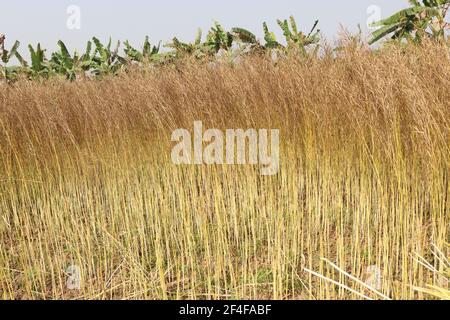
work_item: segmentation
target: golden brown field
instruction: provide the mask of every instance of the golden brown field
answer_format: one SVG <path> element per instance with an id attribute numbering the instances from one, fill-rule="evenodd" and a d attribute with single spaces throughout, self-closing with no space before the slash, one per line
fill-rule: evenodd
<path id="1" fill-rule="evenodd" d="M 218 65 L 214 67 L 188 61 L 178 67 L 126 73 L 118 77 L 70 83 L 56 80 L 37 82 L 20 81 L 10 86 L 0 85 L 0 299 L 208 299 L 358 299 L 362 298 L 425 299 L 437 297 L 418 289 L 433 286 L 440 298 L 449 298 L 449 252 L 450 78 L 450 55 L 447 45 L 428 44 L 422 47 L 390 47 L 377 52 L 349 45 L 335 58 L 328 55 L 306 61 L 292 56 L 275 64 L 265 57 L 246 58 L 238 66 Z M 281 164 L 278 176 L 260 176 L 258 166 L 175 166 L 171 160 L 171 131 L 177 128 L 191 129 L 196 119 L 209 128 L 280 128 Z M 74 264 L 81 269 L 81 290 L 68 290 L 66 268 Z M 381 269 L 381 289 L 364 286 L 367 276 L 366 268 L 376 265 Z"/>

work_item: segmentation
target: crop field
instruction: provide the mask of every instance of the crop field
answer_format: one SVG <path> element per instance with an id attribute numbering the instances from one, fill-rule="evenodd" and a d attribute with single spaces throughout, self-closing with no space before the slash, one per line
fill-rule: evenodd
<path id="1" fill-rule="evenodd" d="M 442 278 L 419 263 L 421 257 L 442 273 L 446 271 L 442 259 L 430 258 L 435 247 L 445 251 L 448 240 L 449 213 L 449 143 L 450 59 L 447 47 L 434 45 L 403 52 L 398 48 L 377 54 L 351 47 L 338 59 L 303 62 L 292 58 L 275 65 L 263 58 L 248 59 L 236 67 L 222 66 L 210 69 L 189 62 L 179 71 L 167 70 L 78 83 L 56 81 L 41 83 L 19 83 L 0 92 L 1 145 L 0 223 L 0 289 L 4 298 L 336 298 L 357 297 L 347 290 L 307 272 L 306 268 L 373 298 L 380 297 L 335 269 L 323 259 L 327 259 L 358 279 L 364 279 L 365 266 L 378 265 L 382 273 L 381 292 L 392 298 L 411 298 L 424 297 L 413 288 L 442 284 Z M 209 128 L 281 128 L 280 173 L 274 176 L 261 176 L 256 166 L 175 166 L 170 159 L 171 146 L 170 131 L 176 128 L 191 128 L 195 119 L 202 119 Z M 71 262 L 81 267 L 83 283 L 80 292 L 66 292 L 64 271 Z"/>
<path id="2" fill-rule="evenodd" d="M 245 29 L 227 33 L 216 23 L 216 47 L 204 43 L 176 44 L 173 52 L 162 54 L 146 40 L 143 52 L 128 47 L 127 57 L 122 58 L 109 46 L 94 42 L 95 50 L 75 60 L 61 42 L 61 51 L 48 60 L 36 50 L 32 65 L 3 67 L 3 82 L 0 86 L 0 299 L 450 299 L 450 143 L 450 55 L 448 39 L 437 41 L 429 39 L 407 44 L 395 42 L 373 50 L 356 36 L 346 36 L 334 48 L 320 43 L 313 30 L 309 35 L 296 31 L 296 25 L 279 22 L 293 32 L 286 40 L 301 50 L 286 49 L 266 30 L 266 44 L 260 46 Z M 275 175 L 261 175 L 259 164 L 176 165 L 171 157 L 173 131 L 182 127 L 191 132 L 200 119 L 205 129 L 279 129 L 279 170 Z M 226 41 L 232 34 L 255 49 L 234 57 L 218 38 Z M 77 271 L 77 286 L 69 286 L 72 269 Z M 216 60 L 207 58 L 210 49 L 222 56 Z M 135 61 L 124 69 L 121 58 Z"/>

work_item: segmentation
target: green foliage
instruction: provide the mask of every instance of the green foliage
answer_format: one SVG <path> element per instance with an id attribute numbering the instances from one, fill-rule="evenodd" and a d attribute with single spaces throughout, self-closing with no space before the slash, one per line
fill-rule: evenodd
<path id="1" fill-rule="evenodd" d="M 112 42 L 111 38 L 106 46 L 101 43 L 100 40 L 95 37 L 92 40 L 95 46 L 94 56 L 90 58 L 88 64 L 90 68 L 89 70 L 95 75 L 99 76 L 106 75 L 114 75 L 126 64 L 126 60 L 123 57 L 119 56 L 120 41 L 117 42 L 116 46 L 112 50 Z"/>
<path id="2" fill-rule="evenodd" d="M 221 49 L 226 50 L 231 49 L 234 39 L 233 35 L 229 32 L 225 31 L 223 27 L 217 22 L 215 22 L 213 27 L 210 30 L 207 36 L 206 42 L 206 46 L 214 53 L 218 53 Z"/>
<path id="3" fill-rule="evenodd" d="M 318 24 L 318 20 L 316 20 L 310 32 L 306 34 L 298 30 L 296 22 L 293 16 L 291 16 L 290 21 L 286 20 L 282 21 L 277 19 L 278 24 L 282 30 L 285 37 L 288 48 L 292 48 L 299 49 L 302 53 L 306 54 L 306 48 L 310 45 L 315 44 L 319 42 L 319 36 L 320 30 L 317 29 Z"/>
<path id="4" fill-rule="evenodd" d="M 10 59 L 15 56 L 20 45 L 20 41 L 16 41 L 10 51 L 3 49 L 2 52 L 1 58 L 2 62 L 6 64 L 9 63 Z"/>
<path id="5" fill-rule="evenodd" d="M 2 66 L 1 67 L 1 72 L 2 78 L 6 80 L 7 81 L 14 79 L 17 74 L 19 70 L 17 67 L 12 67 L 8 66 L 9 63 L 12 58 L 16 56 L 20 56 L 17 51 L 20 45 L 20 41 L 16 41 L 12 47 L 9 51 L 4 48 L 4 37 L 2 37 L 1 43 L 0 58 L 4 65 Z"/>
<path id="6" fill-rule="evenodd" d="M 146 63 L 157 60 L 159 54 L 160 48 L 160 44 L 157 46 L 152 46 L 149 40 L 148 35 L 145 39 L 142 51 L 140 51 L 131 46 L 129 42 L 127 41 L 124 42 L 125 47 L 124 51 L 127 57 L 128 61 L 140 63 Z"/>
<path id="7" fill-rule="evenodd" d="M 174 50 L 170 55 L 176 58 L 182 58 L 188 56 L 192 56 L 199 59 L 203 58 L 211 54 L 212 51 L 210 49 L 205 43 L 202 43 L 202 30 L 198 29 L 196 37 L 194 43 L 185 43 L 181 41 L 175 37 L 171 40 L 173 41 L 165 46 Z"/>
<path id="8" fill-rule="evenodd" d="M 82 60 L 80 56 L 75 52 L 72 58 L 65 44 L 60 40 L 57 45 L 60 47 L 60 51 L 53 53 L 50 61 L 50 65 L 53 71 L 54 71 L 58 74 L 63 75 L 69 80 L 72 81 L 76 79 L 77 75 L 81 69 L 81 64 Z"/>
<path id="9" fill-rule="evenodd" d="M 232 28 L 231 33 L 235 40 L 248 44 L 256 45 L 259 44 L 255 35 L 251 32 L 245 29 L 236 27 L 237 28 Z"/>
<path id="10" fill-rule="evenodd" d="M 298 54 L 307 57 L 317 53 L 319 39 L 318 20 L 307 34 L 300 31 L 293 16 L 285 20 L 276 20 L 285 37 L 285 45 L 281 44 L 265 22 L 263 24 L 264 44 L 260 43 L 256 35 L 247 29 L 236 27 L 228 31 L 216 21 L 208 32 L 204 42 L 202 38 L 202 32 L 200 28 L 193 43 L 185 43 L 176 38 L 164 46 L 172 50 L 165 52 L 160 52 L 160 43 L 156 46 L 152 45 L 147 36 L 141 49 L 134 48 L 128 41 L 124 42 L 123 57 L 119 54 L 120 46 L 119 40 L 113 48 L 111 38 L 106 46 L 95 37 L 87 43 L 85 53 L 80 55 L 75 51 L 72 55 L 63 42 L 58 42 L 59 50 L 51 54 L 50 62 L 46 59 L 45 52 L 38 43 L 36 48 L 29 45 L 31 60 L 31 65 L 19 54 L 18 50 L 20 43 L 16 41 L 10 50 L 5 50 L 4 45 L 5 36 L 0 35 L 0 76 L 8 82 L 15 79 L 19 74 L 23 74 L 32 79 L 60 75 L 71 81 L 75 80 L 81 76 L 90 75 L 98 76 L 115 75 L 123 68 L 131 64 L 136 64 L 142 67 L 151 65 L 172 64 L 178 60 L 187 57 L 193 57 L 200 60 L 225 59 L 235 64 L 243 54 L 267 52 L 274 61 L 284 57 L 288 54 Z M 406 40 L 417 42 L 424 37 L 439 39 L 445 38 L 445 30 L 450 29 L 450 25 L 444 21 L 450 6 L 450 0 L 410 0 L 411 7 L 402 10 L 388 18 L 374 24 L 381 28 L 374 32 L 371 44 L 389 35 L 394 39 Z M 14 56 L 19 62 L 21 66 L 8 66 Z M 316 45 L 312 51 L 307 49 L 312 45 Z"/>
<path id="11" fill-rule="evenodd" d="M 275 34 L 272 32 L 270 32 L 266 22 L 264 22 L 263 25 L 264 37 L 266 44 L 265 43 L 265 48 L 273 49 L 276 48 L 281 48 L 282 46 L 277 40 Z"/>
<path id="12" fill-rule="evenodd" d="M 240 55 L 251 53 L 256 49 L 261 50 L 269 50 L 277 48 L 288 50 L 294 45 L 303 48 L 318 40 L 317 33 L 306 36 L 299 32 L 293 18 L 290 17 L 292 32 L 287 22 L 279 23 L 282 27 L 288 43 L 288 47 L 283 47 L 276 39 L 275 34 L 269 31 L 266 22 L 263 25 L 265 44 L 261 45 L 254 33 L 243 28 L 236 27 L 228 31 L 216 21 L 207 34 L 204 42 L 202 38 L 202 32 L 200 28 L 193 43 L 184 43 L 175 37 L 165 47 L 172 49 L 168 52 L 160 53 L 160 44 L 152 46 L 148 37 L 146 37 L 141 51 L 135 48 L 127 41 L 124 42 L 123 57 L 119 54 L 120 42 L 113 48 L 111 38 L 106 46 L 98 39 L 94 37 L 87 44 L 85 53 L 80 55 L 75 51 L 72 55 L 62 41 L 58 42 L 59 50 L 51 54 L 50 62 L 46 59 L 45 52 L 39 44 L 34 49 L 30 44 L 31 66 L 27 63 L 17 51 L 19 45 L 18 41 L 10 51 L 3 51 L 2 60 L 6 64 L 12 56 L 16 56 L 21 65 L 19 71 L 27 74 L 29 78 L 48 77 L 52 75 L 60 75 L 71 81 L 75 80 L 79 77 L 88 74 L 96 76 L 115 75 L 124 67 L 129 64 L 136 64 L 143 66 L 150 64 L 161 64 L 174 63 L 178 59 L 189 56 L 198 59 L 214 59 L 223 56 L 223 50 L 233 63 L 239 60 Z M 2 68 L 4 74 L 8 77 L 10 69 Z"/>
<path id="13" fill-rule="evenodd" d="M 177 37 L 173 38 L 172 42 L 165 46 L 174 50 L 173 55 L 177 58 L 181 58 L 187 56 L 192 56 L 199 59 L 215 56 L 220 50 L 225 50 L 227 51 L 231 49 L 234 41 L 238 36 L 237 34 L 233 35 L 232 33 L 227 31 L 217 22 L 215 22 L 213 27 L 208 32 L 205 42 L 202 42 L 202 33 L 201 29 L 198 30 L 196 38 L 193 43 L 187 43 L 181 42 Z"/>
<path id="14" fill-rule="evenodd" d="M 42 47 L 39 42 L 35 50 L 31 44 L 28 47 L 30 52 L 31 60 L 31 67 L 28 67 L 28 65 L 24 66 L 31 78 L 40 78 L 38 77 L 48 78 L 51 72 L 51 68 L 49 63 L 45 56 L 45 50 L 40 48 Z"/>
<path id="15" fill-rule="evenodd" d="M 372 34 L 372 38 L 369 43 L 372 44 L 390 35 L 391 39 L 400 40 L 407 40 L 413 42 L 419 42 L 425 37 L 435 39 L 443 39 L 445 36 L 445 30 L 450 30 L 450 24 L 446 23 L 445 18 L 450 6 L 450 0 L 426 0 L 420 1 L 414 0 L 410 0 L 411 7 L 402 10 L 387 18 L 373 24 L 374 27 L 381 27 Z"/>

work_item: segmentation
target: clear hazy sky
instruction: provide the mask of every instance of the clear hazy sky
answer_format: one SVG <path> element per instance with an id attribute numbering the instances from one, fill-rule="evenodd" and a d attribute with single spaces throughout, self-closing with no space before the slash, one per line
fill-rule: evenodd
<path id="1" fill-rule="evenodd" d="M 56 43 L 60 38 L 71 48 L 83 49 L 87 40 L 94 36 L 106 41 L 111 35 L 115 39 L 123 40 L 128 39 L 138 47 L 143 41 L 145 35 L 149 35 L 153 43 L 163 39 L 163 43 L 176 36 L 182 40 L 191 41 L 195 36 L 197 28 L 201 27 L 205 33 L 215 19 L 228 28 L 237 26 L 250 29 L 262 39 L 262 22 L 266 21 L 273 30 L 277 30 L 276 19 L 294 15 L 301 29 L 308 32 L 316 18 L 320 20 L 320 28 L 326 37 L 332 40 L 339 30 L 341 24 L 354 32 L 359 23 L 366 32 L 367 19 L 377 12 L 372 10 L 377 7 L 382 18 L 407 5 L 407 0 L 347 0 L 343 1 L 329 0 L 314 1 L 274 0 L 226 0 L 219 1 L 209 0 L 174 0 L 170 1 L 118 0 L 32 0 L 2 0 L 0 20 L 0 33 L 5 33 L 9 44 L 14 40 L 19 40 L 24 44 L 40 42 L 45 48 L 52 50 L 56 48 Z M 67 26 L 68 15 L 67 8 L 73 4 L 80 8 L 81 28 L 70 30 Z"/>

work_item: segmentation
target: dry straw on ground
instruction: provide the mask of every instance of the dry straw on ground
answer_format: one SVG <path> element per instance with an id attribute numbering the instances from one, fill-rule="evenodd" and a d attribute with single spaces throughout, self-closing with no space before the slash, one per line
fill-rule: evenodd
<path id="1" fill-rule="evenodd" d="M 352 47 L 342 50 L 337 58 L 326 57 L 307 61 L 291 58 L 274 63 L 263 58 L 243 59 L 238 66 L 219 65 L 211 68 L 189 62 L 175 70 L 169 68 L 123 75 L 117 78 L 71 83 L 56 80 L 42 83 L 21 81 L 0 90 L 0 298 L 91 298 L 95 299 L 214 298 L 337 299 L 362 298 L 424 299 L 432 296 L 414 289 L 437 284 L 431 271 L 416 260 L 418 254 L 437 270 L 447 272 L 442 261 L 429 255 L 432 243 L 443 249 L 449 238 L 449 172 L 450 60 L 448 46 L 430 44 L 420 48 L 391 48 L 378 52 Z M 176 128 L 192 128 L 193 120 L 202 120 L 207 128 L 281 128 L 281 167 L 278 176 L 261 177 L 257 166 L 174 166 L 170 160 L 170 132 Z M 369 266 L 379 266 L 381 273 L 381 284 L 378 293 L 347 277 L 342 271 L 362 280 Z M 67 290 L 65 269 L 72 264 L 80 268 L 81 290 Z"/>

